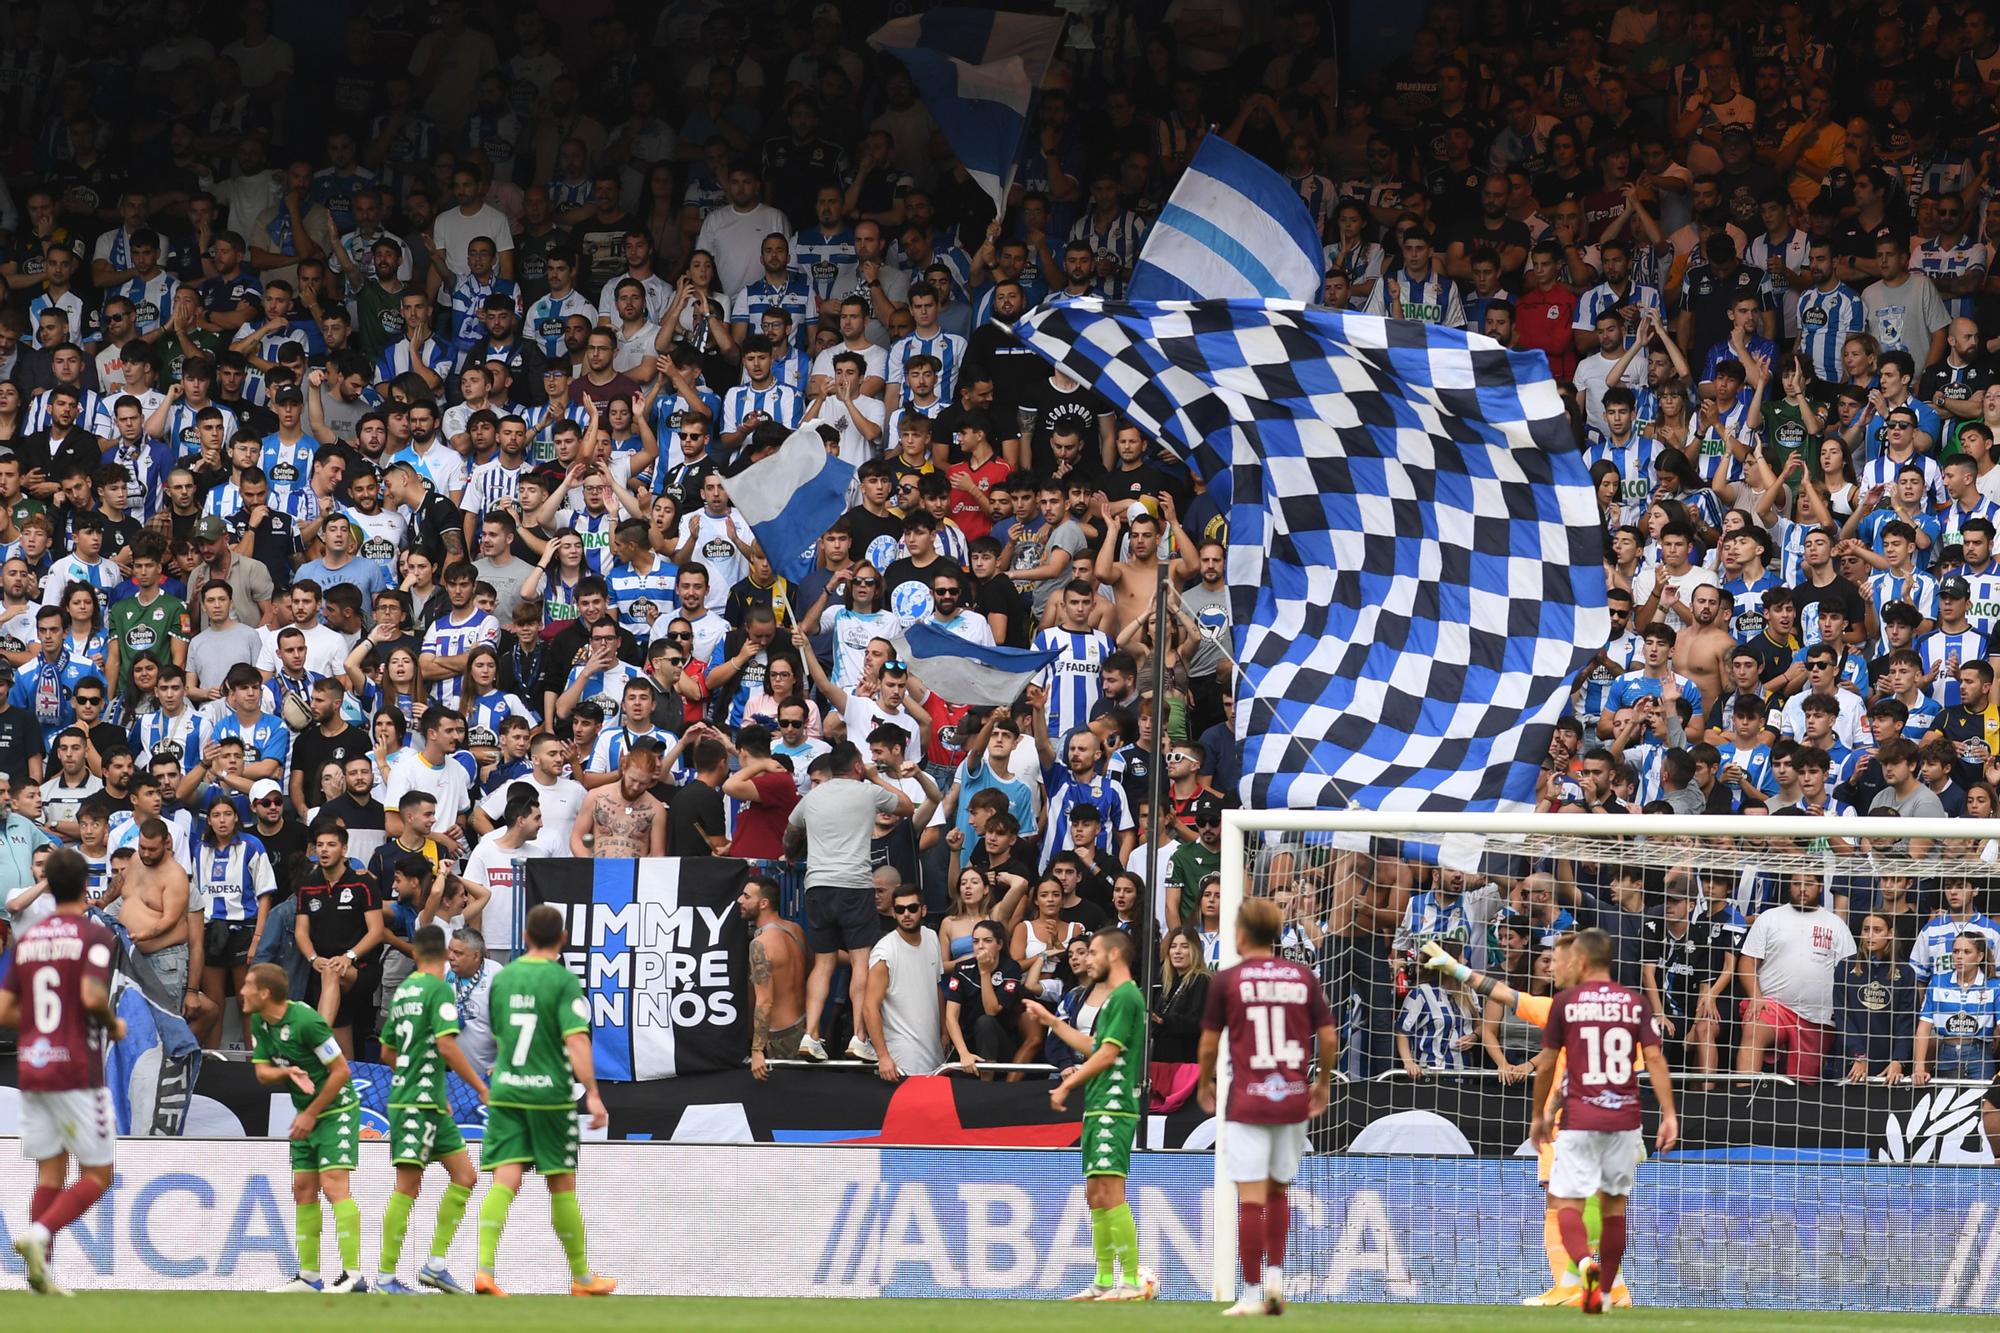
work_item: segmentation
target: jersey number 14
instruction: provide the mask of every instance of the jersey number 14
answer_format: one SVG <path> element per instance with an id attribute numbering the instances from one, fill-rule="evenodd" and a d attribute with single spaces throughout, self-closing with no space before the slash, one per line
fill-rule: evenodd
<path id="1" fill-rule="evenodd" d="M 1280 1006 L 1254 1005 L 1245 1009 L 1245 1015 L 1253 1030 L 1254 1048 L 1249 1064 L 1252 1069 L 1261 1070 L 1299 1067 L 1304 1061 L 1304 1049 L 1299 1041 L 1288 1038 L 1286 1034 L 1286 1009 Z"/>

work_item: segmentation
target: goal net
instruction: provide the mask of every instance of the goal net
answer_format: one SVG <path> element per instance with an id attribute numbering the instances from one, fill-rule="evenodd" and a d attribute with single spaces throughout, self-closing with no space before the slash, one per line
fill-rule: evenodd
<path id="1" fill-rule="evenodd" d="M 1627 1273 L 1638 1304 L 1916 1310 L 2000 1310 L 2000 1204 L 1988 1134 L 2000 1135 L 2000 1114 L 1987 1107 L 2000 993 L 1993 982 L 2000 916 L 2000 821 L 1698 816 L 1434 816 L 1232 811 L 1224 820 L 1219 901 L 1203 902 L 1202 939 L 1217 967 L 1235 961 L 1233 918 L 1245 895 L 1270 896 L 1285 910 L 1283 952 L 1317 969 L 1341 1030 L 1332 1106 L 1310 1126 L 1310 1151 L 1295 1187 L 1286 1289 L 1293 1299 L 1515 1303 L 1552 1287 L 1537 1158 L 1527 1139 L 1537 1024 L 1422 963 L 1427 940 L 1522 995 L 1550 996 L 1550 949 L 1564 932 L 1596 927 L 1612 936 L 1615 978 L 1643 991 L 1660 1014 L 1680 1120 L 1681 1145 L 1643 1165 L 1632 1198 Z M 1216 1156 L 1214 1294 L 1229 1299 L 1236 1281 L 1234 1193 Z M 1644 1099 L 1649 1152 L 1659 1113 L 1649 1088 Z"/>

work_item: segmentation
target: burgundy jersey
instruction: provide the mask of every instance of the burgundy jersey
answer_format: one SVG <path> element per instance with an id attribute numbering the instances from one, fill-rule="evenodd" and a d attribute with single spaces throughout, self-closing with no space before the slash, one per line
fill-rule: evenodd
<path id="1" fill-rule="evenodd" d="M 1298 1123 L 1309 1119 L 1311 1043 L 1319 1027 L 1332 1025 L 1331 1011 L 1315 975 L 1308 968 L 1287 959 L 1272 957 L 1245 960 L 1217 974 L 1209 988 L 1203 1020 L 1204 1030 L 1227 1033 L 1230 1062 L 1230 1082 L 1226 1118 L 1234 1122 L 1268 1124 Z"/>
<path id="2" fill-rule="evenodd" d="M 1562 1123 L 1564 1129 L 1604 1131 L 1634 1130 L 1641 1127 L 1639 1075 L 1643 1066 L 1642 1047 L 1659 1047 L 1661 1038 L 1649 1004 L 1638 991 L 1608 980 L 1588 981 L 1555 997 L 1545 1029 L 1543 1047 L 1565 1053 Z"/>
<path id="3" fill-rule="evenodd" d="M 19 1012 L 19 1086 L 23 1092 L 51 1092 L 103 1087 L 107 1032 L 89 1015 L 82 997 L 82 981 L 89 976 L 109 986 L 116 952 L 116 939 L 105 926 L 86 917 L 60 914 L 47 917 L 21 934 L 14 947 L 12 967 L 2 985 L 17 997 Z"/>

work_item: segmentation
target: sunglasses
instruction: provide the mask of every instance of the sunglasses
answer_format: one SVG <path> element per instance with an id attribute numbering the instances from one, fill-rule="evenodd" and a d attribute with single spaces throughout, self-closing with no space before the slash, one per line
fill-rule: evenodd
<path id="1" fill-rule="evenodd" d="M 898 659 L 890 659 L 883 663 L 882 670 L 901 673 L 907 671 L 907 664 Z"/>
<path id="2" fill-rule="evenodd" d="M 1168 762 L 1179 762 L 1191 760 L 1192 756 L 1185 752 L 1181 751 L 1172 751 L 1167 754 L 1166 758 Z"/>
<path id="3" fill-rule="evenodd" d="M 670 665 L 678 667 L 685 666 L 688 659 L 681 657 L 667 656 L 665 660 Z"/>
<path id="4" fill-rule="evenodd" d="M 676 633 L 670 632 L 665 637 L 671 642 L 691 642 L 693 636 L 691 632 Z"/>
<path id="5" fill-rule="evenodd" d="M 855 587 L 876 587 L 880 585 L 880 579 L 867 578 L 869 579 L 856 579 L 852 581 Z"/>
<path id="6" fill-rule="evenodd" d="M 923 911 L 922 904 L 895 904 L 892 909 L 894 914 L 898 916 L 909 914 L 919 914 Z"/>
<path id="7" fill-rule="evenodd" d="M 806 725 L 804 719 L 780 719 L 777 725 L 782 729 L 801 728 Z"/>

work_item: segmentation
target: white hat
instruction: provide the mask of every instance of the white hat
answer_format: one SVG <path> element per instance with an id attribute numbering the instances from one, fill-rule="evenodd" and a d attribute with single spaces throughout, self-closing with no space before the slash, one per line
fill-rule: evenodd
<path id="1" fill-rule="evenodd" d="M 249 793 L 249 799 L 252 804 L 272 796 L 282 796 L 283 790 L 279 783 L 274 780 L 266 778 L 256 781 L 252 786 Z"/>

